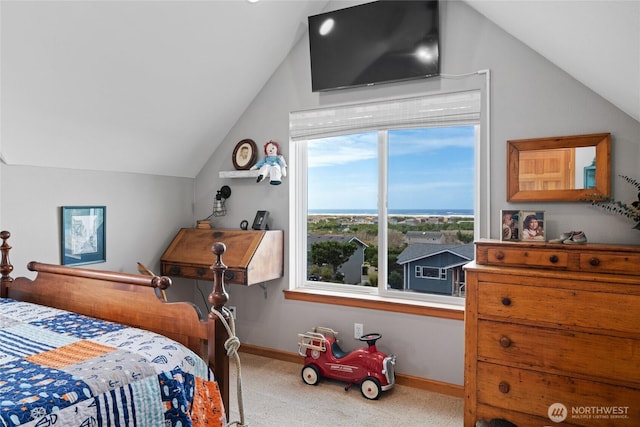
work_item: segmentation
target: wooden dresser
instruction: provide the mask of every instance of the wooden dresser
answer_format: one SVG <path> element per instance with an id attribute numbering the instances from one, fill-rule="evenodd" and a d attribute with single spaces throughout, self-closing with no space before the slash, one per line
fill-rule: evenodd
<path id="1" fill-rule="evenodd" d="M 282 277 L 284 268 L 284 235 L 282 230 L 234 230 L 212 229 L 198 229 L 182 228 L 178 233 L 161 258 L 161 267 L 163 275 L 213 281 L 213 272 L 210 267 L 215 263 L 216 259 L 211 250 L 213 243 L 220 242 L 225 244 L 226 250 L 222 257 L 222 262 L 228 267 L 225 273 L 225 284 L 251 285 Z"/>
<path id="2" fill-rule="evenodd" d="M 640 246 L 540 244 L 517 242 L 480 241 L 476 243 L 476 260 L 466 266 L 465 362 L 465 406 L 464 427 L 473 427 L 477 419 L 505 418 L 520 427 L 555 426 L 640 426 Z"/>

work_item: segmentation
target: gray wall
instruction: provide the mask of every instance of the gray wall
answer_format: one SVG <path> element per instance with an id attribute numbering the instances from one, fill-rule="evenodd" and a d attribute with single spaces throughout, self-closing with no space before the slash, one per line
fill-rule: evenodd
<path id="1" fill-rule="evenodd" d="M 59 207 L 63 205 L 107 205 L 107 262 L 94 268 L 134 272 L 138 260 L 159 271 L 159 258 L 180 227 L 188 227 L 211 213 L 212 197 L 221 185 L 230 185 L 233 192 L 227 203 L 229 215 L 213 221 L 216 227 L 237 229 L 242 219 L 252 220 L 257 209 L 271 211 L 271 229 L 284 229 L 288 238 L 289 176 L 278 187 L 248 179 L 219 179 L 219 170 L 232 170 L 231 154 L 238 140 L 252 137 L 260 147 L 271 138 L 281 143 L 288 159 L 288 115 L 290 111 L 397 96 L 481 87 L 484 79 L 435 79 L 320 94 L 310 92 L 308 39 L 302 38 L 194 180 L 143 175 L 0 165 L 0 228 L 12 231 L 14 276 L 27 275 L 26 263 L 31 260 L 59 263 Z M 491 197 L 483 202 L 491 205 L 492 237 L 499 238 L 499 209 L 531 209 L 533 205 L 505 203 L 506 140 L 511 139 L 603 132 L 613 133 L 613 192 L 625 201 L 633 196 L 632 188 L 615 177 L 620 173 L 637 177 L 640 160 L 640 124 L 623 113 L 460 2 L 442 3 L 442 73 L 455 74 L 491 69 Z M 464 324 L 458 321 L 284 300 L 282 291 L 288 288 L 288 245 L 285 245 L 285 278 L 267 283 L 265 292 L 259 287 L 229 286 L 231 302 L 238 310 L 238 336 L 246 343 L 292 352 L 296 351 L 297 334 L 317 325 L 327 325 L 343 333 L 345 350 L 360 347 L 360 343 L 350 338 L 354 322 L 363 323 L 366 331 L 383 333 L 379 348 L 398 354 L 398 372 L 461 385 L 463 381 Z M 586 205 L 574 203 L 536 204 L 534 210 L 545 210 L 547 231 L 550 237 L 566 229 L 582 229 L 593 242 L 640 243 L 640 232 L 631 229 L 631 222 Z M 202 298 L 191 281 L 178 279 L 170 291 L 171 299 L 190 298 L 201 304 Z M 207 293 L 211 283 L 198 283 Z"/>
<path id="2" fill-rule="evenodd" d="M 193 227 L 193 179 L 165 177 L 151 175 L 18 166 L 0 164 L 0 222 L 2 229 L 12 233 L 9 243 L 13 248 L 9 257 L 14 267 L 13 276 L 35 276 L 25 268 L 31 260 L 55 264 L 60 264 L 60 206 L 106 205 L 106 262 L 85 266 L 91 268 L 136 273 L 138 261 L 156 272 L 160 271 L 160 257 L 180 227 Z M 170 299 L 192 300 L 194 291 L 192 282 L 181 286 L 173 286 L 167 291 Z"/>
<path id="3" fill-rule="evenodd" d="M 491 197 L 491 237 L 499 238 L 499 209 L 530 209 L 531 204 L 507 204 L 506 199 L 506 140 L 511 139 L 607 132 L 613 133 L 613 174 L 637 175 L 640 158 L 640 124 L 503 31 L 461 2 L 442 3 L 442 74 L 460 74 L 486 69 L 491 69 Z M 286 245 L 285 278 L 267 283 L 266 295 L 260 287 L 230 287 L 231 304 L 237 307 L 237 331 L 242 342 L 287 351 L 296 351 L 297 334 L 317 325 L 330 326 L 341 332 L 346 349 L 356 348 L 361 344 L 351 338 L 354 321 L 364 323 L 365 331 L 383 333 L 380 348 L 398 354 L 398 372 L 463 385 L 464 324 L 458 321 L 285 300 L 282 291 L 288 288 L 288 245 Z M 283 229 L 288 236 L 288 177 L 277 187 L 247 179 L 218 179 L 218 170 L 232 170 L 231 155 L 236 143 L 245 138 L 253 138 L 260 147 L 271 138 L 281 143 L 288 161 L 288 112 L 344 103 L 351 103 L 381 98 L 484 86 L 483 78 L 457 79 L 435 79 L 326 93 L 311 93 L 308 46 L 308 39 L 303 37 L 279 68 L 196 178 L 196 217 L 205 217 L 210 210 L 212 196 L 221 185 L 230 185 L 233 193 L 227 204 L 229 215 L 214 221 L 216 227 L 237 228 L 242 219 L 251 220 L 257 209 L 270 210 L 273 228 Z M 593 242 L 640 243 L 640 232 L 631 229 L 633 224 L 587 205 L 577 203 L 535 204 L 535 210 L 546 210 L 547 231 L 550 237 L 566 229 L 582 229 Z M 613 188 L 616 195 L 632 197 L 631 189 L 614 177 Z M 345 6 L 334 2 L 332 9 Z"/>

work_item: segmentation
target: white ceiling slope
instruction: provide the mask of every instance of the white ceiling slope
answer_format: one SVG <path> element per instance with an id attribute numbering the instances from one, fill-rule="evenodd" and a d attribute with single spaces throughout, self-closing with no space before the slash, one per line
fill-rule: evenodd
<path id="1" fill-rule="evenodd" d="M 640 121 L 640 0 L 466 0 L 472 7 L 547 59 L 636 120 Z"/>
<path id="2" fill-rule="evenodd" d="M 14 164 L 132 172 L 185 177 L 195 177 L 212 153 L 306 30 L 307 16 L 318 13 L 326 6 L 327 1 L 288 1 L 266 0 L 253 4 L 243 0 L 211 1 L 134 1 L 54 0 L 33 2 L 2 0 L 0 4 L 1 66 L 1 154 L 6 164 Z"/>
<path id="3" fill-rule="evenodd" d="M 7 164 L 117 171 L 186 177 L 194 177 L 306 29 L 306 17 L 323 11 L 328 1 L 263 0 L 254 5 L 242 0 L 158 1 L 137 0 L 31 1 L 0 0 L 1 83 L 0 92 L 0 153 Z M 466 0 L 471 6 L 640 122 L 640 0 L 590 1 Z"/>

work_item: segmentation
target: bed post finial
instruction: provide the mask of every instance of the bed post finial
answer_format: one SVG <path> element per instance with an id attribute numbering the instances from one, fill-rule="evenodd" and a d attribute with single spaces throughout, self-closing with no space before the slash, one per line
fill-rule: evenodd
<path id="1" fill-rule="evenodd" d="M 0 265 L 0 271 L 1 275 L 0 282 L 0 297 L 6 297 L 7 293 L 6 284 L 13 281 L 13 279 L 10 275 L 13 270 L 13 266 L 10 262 L 9 257 L 9 252 L 12 247 L 7 243 L 7 240 L 11 235 L 9 231 L 0 231 L 0 239 L 2 239 L 2 245 L 0 245 L 1 258 Z"/>
<path id="2" fill-rule="evenodd" d="M 212 251 L 216 256 L 216 260 L 215 264 L 211 266 L 214 274 L 214 288 L 208 299 L 211 304 L 217 311 L 222 312 L 222 308 L 228 302 L 228 294 L 225 289 L 224 280 L 224 273 L 227 269 L 227 267 L 222 261 L 221 256 L 226 250 L 225 244 L 221 242 L 215 242 L 212 247 Z"/>
<path id="3" fill-rule="evenodd" d="M 213 311 L 215 309 L 225 320 L 229 320 L 229 316 L 227 311 L 223 311 L 224 306 L 228 300 L 228 295 L 224 287 L 224 273 L 228 267 L 224 264 L 221 259 L 222 254 L 226 251 L 225 243 L 215 242 L 211 249 L 216 256 L 216 260 L 215 264 L 211 266 L 214 274 L 214 288 L 207 299 L 212 305 L 212 309 L 208 316 L 208 357 L 209 365 L 215 373 L 225 407 L 229 409 L 229 358 L 225 351 L 229 334 L 223 323 Z"/>

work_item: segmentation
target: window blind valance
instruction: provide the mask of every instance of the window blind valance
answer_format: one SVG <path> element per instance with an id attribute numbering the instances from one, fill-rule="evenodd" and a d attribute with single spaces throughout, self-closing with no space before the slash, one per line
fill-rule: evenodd
<path id="1" fill-rule="evenodd" d="M 480 121 L 480 106 L 481 96 L 479 90 L 423 96 L 338 106 L 327 108 L 299 111 L 290 113 L 290 139 L 295 140 L 305 140 L 342 134 L 377 130 L 434 126 L 456 126 L 476 124 Z"/>

